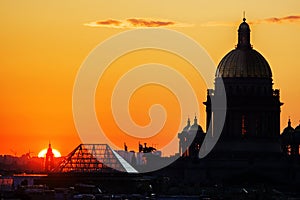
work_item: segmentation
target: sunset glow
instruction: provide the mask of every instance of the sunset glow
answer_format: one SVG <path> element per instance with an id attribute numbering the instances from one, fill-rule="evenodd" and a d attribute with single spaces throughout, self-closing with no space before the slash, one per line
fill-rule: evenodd
<path id="1" fill-rule="evenodd" d="M 289 116 L 293 127 L 299 126 L 300 116 L 300 86 L 299 82 L 300 68 L 299 54 L 300 50 L 300 0 L 276 1 L 269 1 L 240 1 L 236 0 L 218 1 L 203 1 L 199 0 L 183 1 L 176 0 L 150 1 L 133 0 L 129 1 L 112 1 L 91 0 L 88 4 L 84 1 L 41 1 L 35 0 L 21 1 L 1 0 L 0 5 L 0 22 L 1 26 L 0 39 L 1 48 L 0 71 L 0 90 L 1 94 L 0 105 L 0 155 L 5 154 L 20 156 L 30 150 L 36 154 L 41 150 L 38 157 L 43 157 L 47 150 L 44 144 L 50 138 L 60 152 L 53 148 L 54 156 L 67 155 L 77 146 L 82 143 L 73 119 L 72 98 L 74 83 L 81 65 L 95 47 L 115 35 L 131 29 L 160 27 L 177 31 L 191 38 L 205 48 L 217 67 L 221 59 L 231 50 L 235 48 L 238 36 L 237 29 L 242 20 L 244 10 L 251 29 L 251 43 L 254 49 L 260 52 L 269 63 L 273 74 L 274 89 L 280 89 L 280 100 L 285 104 L 281 107 L 280 124 L 280 132 L 286 127 Z M 121 149 L 127 144 L 129 150 L 138 150 L 138 141 L 160 148 L 168 144 L 182 129 L 188 117 L 192 118 L 197 115 L 199 123 L 205 131 L 206 125 L 205 101 L 208 87 L 213 89 L 213 85 L 205 85 L 193 70 L 192 66 L 185 59 L 167 52 L 147 50 L 139 50 L 116 58 L 102 76 L 95 92 L 95 113 L 107 137 Z M 189 79 L 197 94 L 199 113 L 181 114 L 180 105 L 171 91 L 156 85 L 147 85 L 136 90 L 128 103 L 130 116 L 138 126 L 147 126 L 151 121 L 148 109 L 155 104 L 162 104 L 168 116 L 164 127 L 160 133 L 148 139 L 132 139 L 117 127 L 115 119 L 111 113 L 110 107 L 114 87 L 125 73 L 141 64 L 158 63 L 171 66 Z M 113 52 L 117 47 L 111 47 L 109 51 Z M 173 148 L 178 151 L 178 142 Z M 169 152 L 163 152 L 166 156 Z M 160 121 L 162 117 L 155 120 Z"/>
<path id="2" fill-rule="evenodd" d="M 40 151 L 38 155 L 38 157 L 42 158 L 46 156 L 47 150 L 48 149 L 44 149 Z M 56 149 L 52 149 L 52 151 L 54 155 L 54 157 L 61 157 L 61 153 L 57 150 Z"/>

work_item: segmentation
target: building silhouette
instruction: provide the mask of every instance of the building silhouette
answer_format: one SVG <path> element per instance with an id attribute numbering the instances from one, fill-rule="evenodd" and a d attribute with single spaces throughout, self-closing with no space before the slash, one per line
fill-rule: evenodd
<path id="1" fill-rule="evenodd" d="M 281 149 L 279 140 L 280 134 L 280 108 L 283 103 L 280 102 L 280 95 L 279 90 L 273 88 L 272 71 L 266 59 L 257 51 L 253 48 L 250 42 L 250 28 L 244 18 L 238 29 L 238 43 L 235 48 L 222 58 L 217 68 L 215 75 L 215 88 L 208 90 L 206 105 L 207 121 L 206 127 L 208 128 L 211 122 L 213 128 L 219 126 L 219 116 L 221 112 L 226 112 L 225 123 L 218 142 L 214 149 L 214 152 L 226 152 L 232 154 L 240 152 L 279 153 Z M 227 99 L 227 109 L 212 109 L 212 102 L 225 95 Z M 214 137 L 214 129 L 207 133 L 209 137 Z M 224 94 L 223 85 L 226 93 Z"/>
<path id="2" fill-rule="evenodd" d="M 281 135 L 281 140 L 282 150 L 285 155 L 289 156 L 298 157 L 299 159 L 300 153 L 299 149 L 300 147 L 300 125 L 298 125 L 295 129 L 291 126 L 291 122 L 289 118 L 288 123 L 288 125 L 283 131 Z"/>
<path id="3" fill-rule="evenodd" d="M 54 167 L 54 155 L 52 151 L 51 143 L 49 143 L 49 144 L 46 155 L 45 160 L 45 170 L 46 172 L 50 172 Z"/>
<path id="4" fill-rule="evenodd" d="M 197 158 L 198 156 L 199 151 L 203 142 L 205 135 L 202 128 L 198 123 L 197 121 L 197 117 L 195 116 L 193 125 L 191 125 L 190 120 L 188 117 L 187 124 L 183 129 L 181 133 L 178 133 L 179 143 L 179 154 L 183 157 Z"/>

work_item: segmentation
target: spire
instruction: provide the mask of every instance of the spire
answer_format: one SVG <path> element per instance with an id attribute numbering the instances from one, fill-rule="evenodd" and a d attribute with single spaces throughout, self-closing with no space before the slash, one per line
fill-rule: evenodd
<path id="1" fill-rule="evenodd" d="M 252 48 L 250 42 L 250 28 L 248 24 L 246 22 L 245 13 L 244 11 L 243 21 L 240 25 L 238 31 L 238 40 L 237 49 L 248 49 Z"/>
<path id="2" fill-rule="evenodd" d="M 288 122 L 288 127 L 292 127 L 291 126 L 290 116 Z"/>
<path id="3" fill-rule="evenodd" d="M 191 126 L 190 123 L 190 117 L 188 117 L 187 124 L 183 129 L 182 131 L 188 131 Z"/>
<path id="4" fill-rule="evenodd" d="M 54 165 L 54 154 L 53 154 L 50 141 L 49 142 L 49 143 L 46 155 L 45 162 L 45 171 L 49 172 L 50 171 L 53 169 Z"/>
<path id="5" fill-rule="evenodd" d="M 197 125 L 198 123 L 197 122 L 197 118 L 195 113 L 194 124 Z"/>

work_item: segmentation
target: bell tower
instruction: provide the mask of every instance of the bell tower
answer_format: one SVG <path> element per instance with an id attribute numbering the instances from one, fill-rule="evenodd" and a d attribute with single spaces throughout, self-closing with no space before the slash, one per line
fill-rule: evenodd
<path id="1" fill-rule="evenodd" d="M 50 172 L 54 167 L 54 155 L 52 151 L 51 143 L 49 141 L 49 143 L 45 159 L 45 170 L 46 172 Z"/>

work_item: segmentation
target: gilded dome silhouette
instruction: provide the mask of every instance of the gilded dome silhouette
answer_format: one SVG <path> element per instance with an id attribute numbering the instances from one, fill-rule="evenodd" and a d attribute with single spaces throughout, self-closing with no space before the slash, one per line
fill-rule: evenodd
<path id="1" fill-rule="evenodd" d="M 198 126 L 197 118 L 195 115 L 194 122 L 194 123 L 190 128 L 191 131 L 198 131 L 198 130 L 202 132 L 203 132 L 202 128 L 199 124 Z"/>
<path id="2" fill-rule="evenodd" d="M 219 64 L 215 75 L 216 77 L 229 78 L 243 77 L 243 78 L 247 77 L 260 78 L 272 78 L 272 74 L 271 69 L 268 63 L 264 57 L 260 53 L 253 49 L 250 43 L 250 29 L 249 25 L 245 21 L 247 20 L 245 19 L 240 25 L 238 31 L 238 43 L 236 49 L 231 51 L 223 58 Z"/>
<path id="3" fill-rule="evenodd" d="M 294 135 L 295 129 L 291 126 L 291 122 L 289 118 L 288 123 L 288 125 L 284 130 L 281 135 L 282 141 L 283 143 L 288 144 L 286 143 L 291 143 L 294 137 Z"/>
<path id="4" fill-rule="evenodd" d="M 288 125 L 284 130 L 282 133 L 282 135 L 289 135 L 293 133 L 294 133 L 295 129 L 291 126 L 291 122 L 289 118 L 288 123 Z"/>

